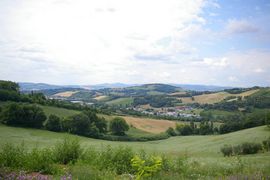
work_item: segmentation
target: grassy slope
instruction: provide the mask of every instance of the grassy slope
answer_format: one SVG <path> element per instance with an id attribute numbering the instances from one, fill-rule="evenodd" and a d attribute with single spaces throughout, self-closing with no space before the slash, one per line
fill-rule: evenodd
<path id="1" fill-rule="evenodd" d="M 148 152 L 153 152 L 164 153 L 172 155 L 176 155 L 183 154 L 187 153 L 193 157 L 221 157 L 220 148 L 225 144 L 238 144 L 242 142 L 260 142 L 270 136 L 270 131 L 264 126 L 243 130 L 236 132 L 223 135 L 201 136 L 190 136 L 174 137 L 164 140 L 144 142 L 116 142 L 101 140 L 94 139 L 72 135 L 64 133 L 58 133 L 41 130 L 24 128 L 8 127 L 0 124 L 0 145 L 7 142 L 16 143 L 21 143 L 23 140 L 27 146 L 27 147 L 42 146 L 40 147 L 51 146 L 62 138 L 66 136 L 71 137 L 78 137 L 82 142 L 84 147 L 93 146 L 97 148 L 102 148 L 102 146 L 110 145 L 113 146 L 125 145 L 129 146 L 135 150 L 139 150 L 143 149 Z M 270 157 L 267 158 L 270 160 Z"/>
<path id="2" fill-rule="evenodd" d="M 42 108 L 47 116 L 49 116 L 51 114 L 58 115 L 56 116 L 62 117 L 66 117 L 76 114 L 80 113 L 80 111 L 65 109 L 66 108 L 61 108 L 49 106 L 42 106 L 40 104 L 40 108 L 41 106 Z"/>
<path id="3" fill-rule="evenodd" d="M 132 103 L 133 103 L 133 98 L 129 97 L 124 97 L 126 98 L 120 98 L 110 101 L 106 102 L 106 104 L 111 105 L 128 105 Z"/>

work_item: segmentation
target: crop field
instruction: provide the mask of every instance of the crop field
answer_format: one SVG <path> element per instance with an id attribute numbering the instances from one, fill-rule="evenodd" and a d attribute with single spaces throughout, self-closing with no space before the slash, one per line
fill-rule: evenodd
<path id="1" fill-rule="evenodd" d="M 134 117 L 127 116 L 123 117 L 129 125 L 131 125 L 137 128 L 138 129 L 148 132 L 157 134 L 163 132 L 165 132 L 169 127 L 173 127 L 173 129 L 176 125 L 176 122 L 167 120 L 160 120 L 144 118 L 140 118 Z"/>
<path id="2" fill-rule="evenodd" d="M 65 97 L 69 97 L 78 92 L 80 91 L 66 91 L 64 92 L 59 93 L 52 95 L 54 96 Z"/>
<path id="3" fill-rule="evenodd" d="M 102 95 L 95 97 L 94 99 L 98 101 L 102 101 L 106 99 L 107 97 L 108 99 L 108 96 Z"/>
<path id="4" fill-rule="evenodd" d="M 209 94 L 204 94 L 196 96 L 192 96 L 194 97 L 194 99 L 193 101 L 191 97 L 187 97 L 179 98 L 177 99 L 181 99 L 183 103 L 188 104 L 188 103 L 192 103 L 207 104 L 205 103 L 211 104 L 219 102 L 223 100 L 227 97 L 232 96 L 238 96 L 242 97 L 249 96 L 260 90 L 256 89 L 254 90 L 252 90 L 237 94 L 232 94 L 225 92 L 220 92 Z"/>

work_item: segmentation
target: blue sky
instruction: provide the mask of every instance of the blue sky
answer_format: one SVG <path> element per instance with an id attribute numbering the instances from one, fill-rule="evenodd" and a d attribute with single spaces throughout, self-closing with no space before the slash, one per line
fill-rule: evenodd
<path id="1" fill-rule="evenodd" d="M 0 0 L 0 79 L 24 82 L 40 82 L 58 84 L 93 84 L 118 82 L 127 83 L 174 83 L 240 86 L 270 86 L 270 0 L 249 0 L 245 1 L 235 0 L 220 1 L 216 0 L 97 0 L 90 1 L 84 0 L 46 0 L 42 1 L 30 0 Z"/>

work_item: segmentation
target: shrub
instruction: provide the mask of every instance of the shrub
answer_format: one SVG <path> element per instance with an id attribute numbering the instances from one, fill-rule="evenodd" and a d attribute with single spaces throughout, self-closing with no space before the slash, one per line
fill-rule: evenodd
<path id="1" fill-rule="evenodd" d="M 221 148 L 221 152 L 222 152 L 224 156 L 232 156 L 233 154 L 233 150 L 232 146 L 226 145 L 225 145 Z"/>
<path id="2" fill-rule="evenodd" d="M 132 168 L 131 167 L 130 161 L 134 155 L 134 153 L 131 148 L 127 147 L 119 147 L 113 151 L 112 160 L 114 168 L 117 174 L 121 174 L 130 172 Z"/>
<path id="3" fill-rule="evenodd" d="M 65 138 L 62 142 L 60 142 L 54 146 L 53 154 L 55 162 L 63 164 L 74 163 L 76 162 L 79 157 L 80 157 L 82 153 L 82 149 L 81 148 L 78 140 L 76 139 L 69 139 Z"/>
<path id="4" fill-rule="evenodd" d="M 247 143 L 243 143 L 241 146 L 242 150 L 242 154 L 254 154 L 258 152 L 258 151 L 262 149 L 262 148 L 261 144 L 257 143 L 251 143 L 245 142 Z"/>
<path id="5" fill-rule="evenodd" d="M 36 148 L 35 148 L 29 153 L 28 153 L 25 164 L 27 170 L 34 172 L 46 173 L 52 174 L 56 171 L 53 160 L 52 151 L 49 149 L 44 149 L 40 150 Z"/>
<path id="6" fill-rule="evenodd" d="M 172 127 L 169 127 L 166 131 L 167 134 L 171 136 L 176 136 L 176 133 Z"/>
<path id="7" fill-rule="evenodd" d="M 118 135 L 125 135 L 125 130 L 126 132 L 129 128 L 129 126 L 128 125 L 124 119 L 120 117 L 117 117 L 113 119 L 110 124 L 110 130 L 111 130 L 113 134 Z"/>
<path id="8" fill-rule="evenodd" d="M 2 146 L 0 153 L 0 167 L 4 167 L 17 168 L 23 167 L 26 157 L 26 151 L 25 147 L 23 143 L 21 145 L 15 146 L 13 144 L 7 143 Z"/>
<path id="9" fill-rule="evenodd" d="M 121 146 L 117 148 L 111 148 L 111 146 L 107 146 L 101 150 L 94 150 L 96 149 L 90 147 L 85 151 L 81 157 L 81 161 L 86 164 L 92 165 L 93 166 L 100 170 L 104 170 L 104 169 L 113 171 L 117 173 L 117 174 L 130 173 L 132 169 L 131 166 L 130 161 L 134 155 L 134 153 L 131 148 L 127 147 L 123 147 Z"/>
<path id="10" fill-rule="evenodd" d="M 54 131 L 58 132 L 61 131 L 61 120 L 58 116 L 54 115 L 50 115 L 48 119 L 46 120 L 44 125 L 47 130 Z"/>
<path id="11" fill-rule="evenodd" d="M 238 155 L 242 154 L 242 150 L 243 152 L 242 147 L 241 145 L 237 145 L 232 147 L 233 153 L 233 155 Z"/>
<path id="12" fill-rule="evenodd" d="M 57 170 L 53 163 L 52 153 L 50 149 L 47 149 L 39 150 L 35 148 L 29 152 L 27 152 L 23 144 L 17 146 L 10 144 L 5 144 L 2 148 L 0 152 L 0 168 L 7 167 L 11 169 L 12 170 L 24 170 L 34 172 L 47 173 L 52 174 L 56 172 Z"/>
<path id="13" fill-rule="evenodd" d="M 264 150 L 269 151 L 270 151 L 270 137 L 266 140 L 265 140 L 262 142 Z"/>
<path id="14" fill-rule="evenodd" d="M 162 160 L 160 157 L 156 156 L 152 156 L 148 159 L 142 159 L 138 156 L 136 154 L 131 160 L 131 165 L 134 170 L 135 170 L 136 180 L 140 180 L 143 177 L 149 177 L 153 175 L 161 169 L 162 165 Z"/>
<path id="15" fill-rule="evenodd" d="M 241 154 L 245 155 L 246 154 L 254 154 L 260 151 L 261 149 L 262 151 L 262 145 L 258 143 L 252 143 L 246 142 L 239 145 L 234 146 L 226 145 L 221 148 L 221 152 L 222 152 L 224 156 L 241 155 Z"/>

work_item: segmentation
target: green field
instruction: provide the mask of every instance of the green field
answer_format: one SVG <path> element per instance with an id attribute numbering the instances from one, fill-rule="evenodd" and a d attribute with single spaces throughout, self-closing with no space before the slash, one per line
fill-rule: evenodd
<path id="1" fill-rule="evenodd" d="M 51 146 L 57 142 L 57 141 L 66 136 L 71 137 L 78 137 L 85 147 L 93 146 L 97 148 L 102 148 L 102 146 L 110 145 L 113 147 L 121 145 L 126 145 L 130 147 L 135 150 L 139 150 L 143 149 L 148 152 L 166 153 L 168 155 L 179 155 L 187 153 L 189 155 L 193 157 L 222 157 L 222 154 L 220 152 L 220 148 L 225 144 L 230 144 L 235 145 L 244 142 L 260 142 L 264 140 L 270 136 L 270 130 L 265 126 L 258 127 L 239 131 L 223 135 L 195 136 L 184 136 L 172 137 L 168 139 L 164 140 L 143 142 L 120 142 L 101 140 L 77 136 L 64 133 L 59 133 L 42 130 L 23 128 L 11 127 L 0 125 L 0 145 L 7 142 L 16 143 L 20 143 L 24 141 L 28 147 L 32 147 L 36 146 L 45 147 Z M 270 155 L 269 158 L 270 161 Z"/>
<path id="2" fill-rule="evenodd" d="M 106 104 L 111 105 L 131 105 L 129 104 L 133 103 L 133 98 L 129 97 L 122 97 L 124 98 L 119 98 L 106 102 Z"/>
<path id="3" fill-rule="evenodd" d="M 61 108 L 49 106 L 43 106 L 39 105 L 44 111 L 47 116 L 51 115 L 52 114 L 56 115 L 60 117 L 66 117 L 76 114 L 80 113 L 80 111 L 65 109 L 66 108 Z"/>

